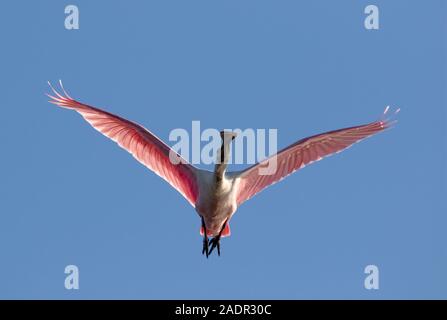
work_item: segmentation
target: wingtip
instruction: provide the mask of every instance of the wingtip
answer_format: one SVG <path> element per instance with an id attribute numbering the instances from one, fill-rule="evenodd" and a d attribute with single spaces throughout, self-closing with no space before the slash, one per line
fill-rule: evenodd
<path id="1" fill-rule="evenodd" d="M 67 98 L 72 99 L 70 95 L 69 95 L 65 89 L 61 79 L 59 79 L 59 84 L 63 92 Z"/>
<path id="2" fill-rule="evenodd" d="M 390 105 L 386 106 L 384 111 L 380 119 L 380 124 L 382 125 L 383 129 L 391 128 L 391 127 L 395 126 L 398 121 L 394 118 L 401 110 L 401 108 L 397 108 L 395 111 L 390 114 L 389 112 L 391 109 Z"/>
<path id="3" fill-rule="evenodd" d="M 54 94 L 45 93 L 45 95 L 49 97 L 51 99 L 49 102 L 56 105 L 61 106 L 63 106 L 67 101 L 68 100 L 74 100 L 67 92 L 64 87 L 61 79 L 58 80 L 59 84 L 61 91 L 62 89 L 63 94 L 59 93 L 54 87 L 49 80 L 47 83 L 53 93 Z"/>

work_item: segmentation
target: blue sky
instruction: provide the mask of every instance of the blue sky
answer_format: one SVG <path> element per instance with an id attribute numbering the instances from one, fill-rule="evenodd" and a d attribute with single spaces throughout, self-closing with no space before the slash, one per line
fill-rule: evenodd
<path id="1" fill-rule="evenodd" d="M 76 1 L 68 3 L 61 1 L 10 1 L 2 3 L 0 22 L 1 52 L 2 124 L 0 128 L 2 143 L 0 197 L 0 298 L 60 298 L 213 299 L 384 298 L 447 298 L 446 200 L 446 8 L 442 1 L 173 1 Z M 365 141 L 344 152 L 308 167 L 260 194 L 239 208 L 231 223 L 232 237 L 222 240 L 222 256 L 205 259 L 201 254 L 200 220 L 191 206 L 171 187 L 93 129 L 76 114 L 48 104 L 44 93 L 48 91 L 46 81 L 62 79 L 72 96 L 142 124 L 166 141 L 172 128 L 190 128 L 192 120 L 200 120 L 203 128 L 277 128 L 279 148 L 309 135 L 375 120 L 387 105 L 402 108 L 397 127 Z M 365 6 L 372 3 L 380 8 L 380 30 L 368 31 L 363 26 Z M 75 3 L 80 9 L 80 30 L 64 29 L 64 7 Z M 73 263 L 80 269 L 80 290 L 64 289 L 64 268 Z M 380 290 L 364 289 L 364 268 L 371 263 L 380 269 Z"/>

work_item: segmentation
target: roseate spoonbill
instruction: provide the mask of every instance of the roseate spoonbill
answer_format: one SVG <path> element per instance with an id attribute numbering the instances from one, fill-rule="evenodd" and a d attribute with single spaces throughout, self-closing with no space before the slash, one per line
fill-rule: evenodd
<path id="1" fill-rule="evenodd" d="M 276 154 L 242 171 L 234 172 L 227 172 L 227 167 L 231 140 L 235 139 L 236 133 L 221 131 L 222 144 L 217 157 L 216 165 L 213 172 L 197 168 L 175 153 L 181 161 L 172 162 L 170 156 L 174 151 L 151 132 L 140 125 L 98 108 L 81 103 L 69 96 L 60 82 L 63 94 L 59 93 L 49 83 L 54 95 L 46 94 L 51 98 L 49 102 L 62 107 L 75 110 L 97 130 L 131 153 L 137 160 L 164 179 L 174 188 L 182 194 L 196 210 L 201 219 L 200 233 L 203 237 L 203 244 L 202 253 L 208 257 L 216 247 L 220 256 L 220 239 L 230 235 L 229 220 L 241 204 L 270 185 L 277 182 L 299 169 L 326 156 L 342 151 L 356 142 L 382 131 L 394 123 L 385 118 L 366 124 L 327 132 L 302 139 L 280 151 Z M 270 174 L 261 174 L 260 169 L 269 165 L 270 161 L 276 161 L 276 170 Z M 383 114 L 389 110 L 388 106 Z"/>

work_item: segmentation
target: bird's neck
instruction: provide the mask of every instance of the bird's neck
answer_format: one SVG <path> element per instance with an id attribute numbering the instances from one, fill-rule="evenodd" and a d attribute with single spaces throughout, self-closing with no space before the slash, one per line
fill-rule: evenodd
<path id="1" fill-rule="evenodd" d="M 221 147 L 218 152 L 216 162 L 214 173 L 214 175 L 216 182 L 220 182 L 223 180 L 228 164 L 230 149 L 231 138 L 227 139 L 226 137 L 223 139 Z"/>

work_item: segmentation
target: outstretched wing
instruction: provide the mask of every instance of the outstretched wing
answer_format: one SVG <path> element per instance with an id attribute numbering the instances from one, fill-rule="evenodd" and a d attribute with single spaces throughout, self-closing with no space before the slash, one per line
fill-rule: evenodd
<path id="1" fill-rule="evenodd" d="M 315 161 L 321 160 L 323 158 L 334 153 L 339 152 L 359 141 L 386 129 L 392 123 L 387 120 L 381 120 L 364 125 L 341 129 L 316 135 L 300 140 L 265 160 L 239 173 L 237 176 L 240 180 L 237 197 L 237 204 L 239 205 L 264 189 L 270 185 L 275 183 L 292 173 Z M 264 172 L 267 166 L 271 165 L 276 162 L 276 169 L 271 172 Z"/>
<path id="2" fill-rule="evenodd" d="M 55 96 L 48 95 L 51 99 L 49 102 L 62 107 L 75 110 L 89 123 L 99 132 L 111 139 L 134 156 L 140 162 L 148 168 L 156 173 L 182 194 L 190 203 L 194 208 L 198 193 L 197 173 L 198 169 L 187 162 L 179 156 L 168 146 L 156 136 L 142 126 L 113 114 L 102 110 L 79 102 L 70 97 L 63 88 L 61 84 L 64 95 L 57 92 L 50 84 Z M 178 163 L 170 160 L 170 152 L 174 152 L 180 161 Z"/>

